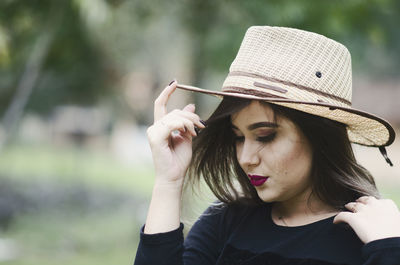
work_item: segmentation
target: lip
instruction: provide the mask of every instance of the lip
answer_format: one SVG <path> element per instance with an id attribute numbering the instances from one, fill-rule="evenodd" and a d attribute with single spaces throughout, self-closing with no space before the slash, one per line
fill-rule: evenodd
<path id="1" fill-rule="evenodd" d="M 269 177 L 264 176 L 248 174 L 248 176 L 250 179 L 250 183 L 254 186 L 260 186 L 266 182 L 268 178 Z"/>

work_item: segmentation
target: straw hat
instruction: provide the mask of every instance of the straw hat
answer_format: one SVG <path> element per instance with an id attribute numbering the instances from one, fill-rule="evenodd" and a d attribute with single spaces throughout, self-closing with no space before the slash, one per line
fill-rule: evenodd
<path id="1" fill-rule="evenodd" d="M 352 89 L 351 55 L 345 46 L 324 36 L 314 33 L 291 28 L 263 26 L 252 26 L 247 30 L 237 55 L 230 68 L 222 87 L 222 91 L 214 91 L 186 85 L 178 84 L 177 88 L 219 96 L 229 96 L 266 101 L 272 103 L 323 117 L 346 124 L 350 141 L 362 145 L 379 147 L 383 155 L 387 157 L 383 147 L 389 145 L 394 141 L 395 133 L 392 127 L 387 121 L 372 114 L 355 109 L 351 106 Z"/>

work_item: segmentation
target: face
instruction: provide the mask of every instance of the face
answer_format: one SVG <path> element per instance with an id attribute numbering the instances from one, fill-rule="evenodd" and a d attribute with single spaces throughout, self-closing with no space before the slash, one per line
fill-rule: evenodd
<path id="1" fill-rule="evenodd" d="M 231 117 L 233 131 L 236 136 L 236 151 L 238 161 L 241 167 L 248 176 L 250 181 L 255 187 L 260 198 L 266 202 L 282 202 L 286 201 L 304 199 L 310 194 L 311 190 L 310 174 L 312 162 L 312 151 L 309 142 L 297 126 L 290 120 L 282 116 L 275 115 L 271 107 L 258 101 L 252 101 L 249 105 Z"/>

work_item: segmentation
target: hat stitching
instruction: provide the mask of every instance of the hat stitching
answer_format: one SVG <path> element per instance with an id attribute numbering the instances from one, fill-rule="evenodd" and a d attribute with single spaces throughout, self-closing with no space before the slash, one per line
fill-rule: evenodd
<path id="1" fill-rule="evenodd" d="M 269 89 L 282 93 L 287 93 L 288 91 L 289 90 L 278 87 L 265 84 L 258 82 L 254 82 L 253 84 L 254 86 L 264 88 Z"/>
<path id="2" fill-rule="evenodd" d="M 239 87 L 226 87 L 226 89 L 224 89 L 224 92 L 233 93 L 237 93 L 251 95 L 259 97 L 279 98 L 282 99 L 288 99 L 288 98 L 280 96 L 279 96 L 265 92 L 255 90 L 247 89 Z"/>
<path id="3" fill-rule="evenodd" d="M 281 85 L 282 88 L 288 89 L 288 93 L 284 95 L 287 99 L 284 100 L 290 99 L 292 101 L 297 101 L 308 102 L 312 104 L 318 102 L 317 99 L 321 99 L 321 97 L 327 102 L 330 102 L 330 106 L 340 106 L 348 108 L 349 106 L 334 99 L 329 98 L 324 96 L 324 97 L 316 94 L 312 92 L 304 91 L 291 86 Z M 267 89 L 254 86 L 253 83 L 254 79 L 250 79 L 242 76 L 238 76 L 236 77 L 231 77 L 226 79 L 222 89 L 222 93 L 228 87 L 237 87 L 264 92 L 268 92 Z M 282 95 L 275 91 L 271 90 L 270 93 L 278 96 Z M 266 84 L 270 85 L 270 83 L 276 84 L 272 82 L 266 82 Z"/>
<path id="4" fill-rule="evenodd" d="M 298 88 L 304 90 L 327 97 L 329 97 L 333 99 L 341 102 L 347 105 L 351 106 L 352 104 L 351 102 L 341 97 L 334 95 L 318 90 L 309 87 L 298 85 L 297 84 L 286 81 L 279 80 L 275 78 L 268 77 L 257 74 L 244 72 L 240 71 L 233 71 L 228 74 L 228 76 L 246 76 L 256 78 L 264 79 L 271 82 L 281 83 L 281 84 Z"/>

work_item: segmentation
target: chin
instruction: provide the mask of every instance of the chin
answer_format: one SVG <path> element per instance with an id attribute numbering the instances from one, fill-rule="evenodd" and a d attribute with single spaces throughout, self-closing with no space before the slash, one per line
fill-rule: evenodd
<path id="1" fill-rule="evenodd" d="M 260 199 L 264 202 L 268 203 L 272 202 L 277 201 L 277 196 L 275 196 L 271 194 L 265 194 L 265 192 L 257 192 L 258 195 Z"/>

